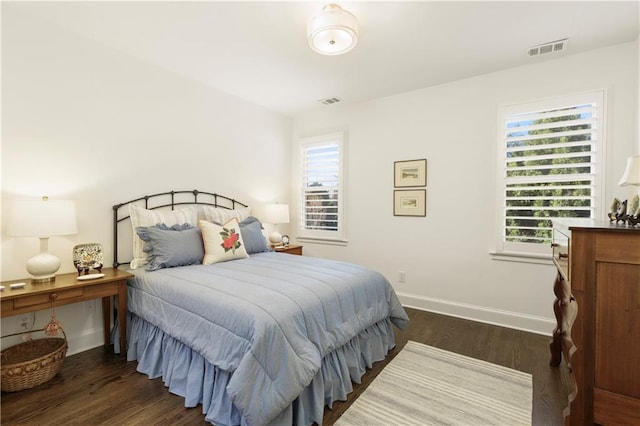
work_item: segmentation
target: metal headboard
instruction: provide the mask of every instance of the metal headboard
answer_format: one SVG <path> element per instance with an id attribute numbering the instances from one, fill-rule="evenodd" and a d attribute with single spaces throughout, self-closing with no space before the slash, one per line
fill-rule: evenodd
<path id="1" fill-rule="evenodd" d="M 173 211 L 176 206 L 185 205 L 205 205 L 232 210 L 238 207 L 247 207 L 247 205 L 234 199 L 215 193 L 194 190 L 190 191 L 172 191 L 150 195 L 146 195 L 123 203 L 117 204 L 113 206 L 113 267 L 117 268 L 122 265 L 130 263 L 130 261 L 126 262 L 119 262 L 118 253 L 118 224 L 126 220 L 130 220 L 128 205 L 136 203 L 143 205 L 145 209 L 153 210 L 163 208 L 169 208 Z M 127 207 L 125 215 L 119 216 L 120 208 Z"/>

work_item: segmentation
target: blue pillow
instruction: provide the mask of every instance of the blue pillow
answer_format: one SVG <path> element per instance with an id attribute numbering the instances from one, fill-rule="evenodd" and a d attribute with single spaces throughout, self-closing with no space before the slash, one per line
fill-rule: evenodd
<path id="1" fill-rule="evenodd" d="M 239 221 L 240 230 L 247 254 L 251 254 L 272 251 L 268 246 L 265 238 L 262 232 L 262 225 L 258 219 L 250 215 L 248 218 L 240 222 Z"/>
<path id="2" fill-rule="evenodd" d="M 204 256 L 204 247 L 200 229 L 189 224 L 175 225 L 168 227 L 166 224 L 162 223 L 154 226 L 146 227 L 137 227 L 136 231 L 141 240 L 144 241 L 144 252 L 148 253 L 148 262 L 145 270 L 152 271 L 164 268 L 197 264 L 201 264 Z"/>

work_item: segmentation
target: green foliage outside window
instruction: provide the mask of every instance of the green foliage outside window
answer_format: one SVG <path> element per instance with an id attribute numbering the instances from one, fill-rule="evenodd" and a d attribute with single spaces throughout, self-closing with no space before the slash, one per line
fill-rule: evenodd
<path id="1" fill-rule="evenodd" d="M 565 109 L 565 115 L 515 123 L 507 128 L 507 137 L 515 137 L 515 140 L 507 142 L 505 203 L 505 241 L 527 243 L 549 243 L 551 239 L 552 219 L 560 217 L 573 218 L 591 216 L 592 202 L 592 136 L 590 130 L 592 125 L 586 119 L 591 118 L 591 113 L 580 113 L 581 106 Z M 560 110 L 548 111 L 554 116 Z M 510 184 L 510 180 L 521 180 Z M 530 129 L 521 130 L 522 126 Z M 552 123 L 558 123 L 556 128 Z"/>

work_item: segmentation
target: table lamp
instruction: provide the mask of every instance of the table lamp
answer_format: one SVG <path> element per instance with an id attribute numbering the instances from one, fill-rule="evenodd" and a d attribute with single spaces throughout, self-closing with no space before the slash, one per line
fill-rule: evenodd
<path id="1" fill-rule="evenodd" d="M 619 183 L 619 185 L 623 187 L 626 186 L 631 185 L 640 187 L 640 154 L 635 156 L 628 157 L 625 171 Z"/>
<path id="2" fill-rule="evenodd" d="M 40 253 L 29 259 L 26 265 L 27 270 L 32 276 L 32 282 L 46 282 L 55 280 L 55 273 L 60 269 L 60 258 L 48 252 L 48 243 L 49 237 L 56 236 L 69 235 L 77 233 L 76 211 L 74 202 L 67 200 L 50 200 L 45 196 L 40 199 L 26 199 L 16 200 L 10 207 L 7 225 L 7 235 L 19 237 L 38 237 L 40 241 Z"/>
<path id="3" fill-rule="evenodd" d="M 285 204 L 267 204 L 265 206 L 264 219 L 265 223 L 269 223 L 274 225 L 274 231 L 269 235 L 269 240 L 273 245 L 277 245 L 281 244 L 282 240 L 282 236 L 277 230 L 277 225 L 283 223 L 289 223 L 289 206 Z"/>

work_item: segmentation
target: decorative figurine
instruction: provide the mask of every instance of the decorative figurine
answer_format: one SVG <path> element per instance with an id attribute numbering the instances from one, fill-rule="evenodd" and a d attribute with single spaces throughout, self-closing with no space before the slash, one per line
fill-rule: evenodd
<path id="1" fill-rule="evenodd" d="M 610 220 L 610 222 L 615 222 L 616 220 L 616 215 L 620 202 L 619 198 L 614 198 L 612 203 L 610 207 L 610 211 L 608 214 L 608 216 Z"/>
<path id="2" fill-rule="evenodd" d="M 103 253 L 101 244 L 93 243 L 85 244 L 76 245 L 73 249 L 73 263 L 78 272 L 78 275 L 88 275 L 91 269 L 96 269 L 100 274 L 103 266 Z"/>
<path id="3" fill-rule="evenodd" d="M 627 221 L 629 226 L 636 226 L 640 225 L 640 197 L 636 194 L 631 200 L 629 212 L 631 213 L 627 217 Z"/>
<path id="4" fill-rule="evenodd" d="M 627 200 L 622 202 L 615 197 L 611 206 L 611 211 L 608 215 L 610 222 L 614 222 L 617 224 L 621 221 L 623 225 L 627 220 Z"/>

